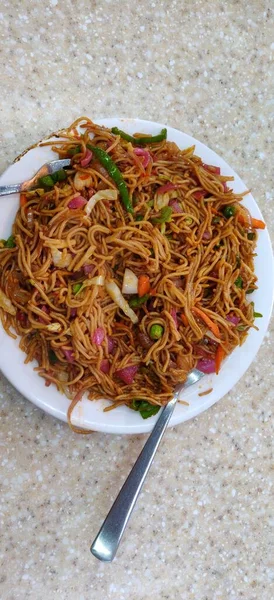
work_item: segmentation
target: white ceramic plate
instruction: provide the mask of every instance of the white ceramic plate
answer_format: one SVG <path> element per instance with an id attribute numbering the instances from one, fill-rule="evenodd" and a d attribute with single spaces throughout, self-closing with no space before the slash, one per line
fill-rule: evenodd
<path id="1" fill-rule="evenodd" d="M 261 344 L 267 329 L 272 309 L 273 293 L 273 257 L 268 231 L 260 232 L 255 265 L 259 288 L 252 296 L 257 311 L 263 314 L 263 318 L 258 320 L 259 331 L 251 330 L 245 343 L 241 348 L 237 348 L 225 362 L 219 375 L 206 376 L 198 383 L 182 393 L 181 398 L 188 402 L 190 406 L 177 405 L 170 424 L 172 426 L 196 416 L 222 398 L 238 382 L 253 360 Z M 65 421 L 69 400 L 57 391 L 54 386 L 45 387 L 44 382 L 33 370 L 33 364 L 24 365 L 25 355 L 19 350 L 18 342 L 7 336 L 0 325 L 0 367 L 7 378 L 25 397 L 50 414 Z M 84 399 L 75 409 L 72 420 L 75 425 L 93 430 L 111 433 L 128 434 L 147 432 L 151 430 L 157 418 L 153 417 L 144 421 L 139 414 L 125 407 L 121 407 L 109 412 L 103 412 L 106 401 L 91 401 Z M 8 168 L 0 179 L 0 184 L 16 183 L 32 177 L 41 165 L 56 156 L 48 147 L 31 149 L 17 162 Z M 247 189 L 243 182 L 224 160 L 206 146 L 190 136 L 168 126 L 168 139 L 175 141 L 182 149 L 195 144 L 197 153 L 206 163 L 220 166 L 223 174 L 234 176 L 233 188 L 238 194 Z M 165 125 L 137 119 L 125 119 L 111 118 L 97 121 L 108 127 L 117 126 L 132 134 L 136 131 L 154 134 L 158 133 Z M 11 233 L 11 229 L 18 206 L 19 200 L 18 194 L 0 198 L 0 238 L 7 238 Z M 244 204 L 257 219 L 263 217 L 252 195 L 245 196 Z M 203 397 L 198 394 L 212 387 L 214 391 Z"/>

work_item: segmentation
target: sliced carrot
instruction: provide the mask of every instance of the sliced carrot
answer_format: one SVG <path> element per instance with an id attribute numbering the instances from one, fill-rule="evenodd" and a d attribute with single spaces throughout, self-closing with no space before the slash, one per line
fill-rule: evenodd
<path id="1" fill-rule="evenodd" d="M 149 292 L 150 288 L 150 281 L 148 276 L 146 275 L 140 275 L 138 279 L 138 296 L 141 297 L 142 297 Z"/>
<path id="2" fill-rule="evenodd" d="M 212 332 L 217 338 L 220 338 L 220 331 L 218 325 L 211 320 L 212 319 L 200 309 L 196 307 L 192 307 L 192 312 L 201 318 Z"/>
<path id="3" fill-rule="evenodd" d="M 156 288 L 152 288 L 150 291 L 150 295 L 153 296 L 155 296 L 157 293 L 157 289 Z"/>
<path id="4" fill-rule="evenodd" d="M 220 214 L 218 210 L 213 207 L 211 207 L 211 212 L 216 215 L 219 215 Z"/>
<path id="5" fill-rule="evenodd" d="M 79 178 L 84 181 L 85 180 L 89 179 L 90 177 L 91 176 L 87 173 L 81 173 L 81 175 L 79 175 Z"/>
<path id="6" fill-rule="evenodd" d="M 23 207 L 26 205 L 27 201 L 26 195 L 25 193 L 21 193 L 20 196 L 20 206 Z"/>
<path id="7" fill-rule="evenodd" d="M 216 352 L 215 361 L 215 370 L 216 374 L 218 374 L 220 370 L 221 365 L 225 356 L 225 353 L 221 345 L 219 345 Z"/>
<path id="8" fill-rule="evenodd" d="M 250 217 L 250 219 L 246 219 L 244 214 L 240 213 L 239 215 L 238 213 L 238 221 L 243 225 L 251 227 L 255 229 L 265 229 L 266 226 L 264 222 L 258 219 L 257 219 Z"/>
<path id="9" fill-rule="evenodd" d="M 181 313 L 180 316 L 184 326 L 186 327 L 190 324 L 189 323 L 188 319 L 184 313 Z"/>

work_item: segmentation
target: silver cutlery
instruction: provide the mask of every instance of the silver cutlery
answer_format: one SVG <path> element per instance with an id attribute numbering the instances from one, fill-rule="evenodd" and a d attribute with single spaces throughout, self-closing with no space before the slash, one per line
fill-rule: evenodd
<path id="1" fill-rule="evenodd" d="M 97 535 L 90 548 L 92 554 L 101 561 L 111 562 L 114 558 L 133 509 L 141 490 L 159 445 L 172 415 L 180 393 L 184 389 L 194 384 L 201 379 L 205 374 L 194 368 L 189 374 L 184 384 L 178 385 L 175 389 L 174 396 L 162 410 L 156 423 L 146 443 L 111 508 Z"/>
<path id="2" fill-rule="evenodd" d="M 62 159 L 58 160 L 54 160 L 44 164 L 31 179 L 25 181 L 21 183 L 15 184 L 11 184 L 0 186 L 0 196 L 16 193 L 25 192 L 29 190 L 33 189 L 38 186 L 38 182 L 39 178 L 49 175 L 63 168 L 67 167 L 71 165 L 71 159 Z"/>

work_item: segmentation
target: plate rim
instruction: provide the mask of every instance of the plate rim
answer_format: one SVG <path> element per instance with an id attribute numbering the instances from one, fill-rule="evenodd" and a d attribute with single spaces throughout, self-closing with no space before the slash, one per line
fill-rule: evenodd
<path id="1" fill-rule="evenodd" d="M 187 413 L 175 411 L 169 425 L 171 427 L 190 419 L 205 411 L 225 396 L 238 382 L 253 362 L 266 334 L 272 312 L 274 292 L 274 263 L 272 247 L 267 227 L 264 232 L 266 245 L 268 249 L 268 260 L 271 266 L 271 272 L 268 277 L 271 282 L 271 287 L 272 292 L 269 301 L 267 315 L 264 314 L 263 325 L 260 329 L 259 337 L 255 343 L 255 350 L 239 370 L 239 374 L 233 384 L 224 386 L 224 390 L 217 399 L 204 396 L 205 400 L 193 407 Z M 95 120 L 96 124 L 108 127 L 116 125 L 134 126 L 136 131 L 136 125 L 161 128 L 166 127 L 168 131 L 168 135 L 183 136 L 188 139 L 191 143 L 199 146 L 198 156 L 201 150 L 213 154 L 217 164 L 234 176 L 236 183 L 247 189 L 247 187 L 239 176 L 222 157 L 209 147 L 192 136 L 176 128 L 154 121 L 137 118 L 117 117 L 109 117 Z M 134 424 L 97 423 L 91 420 L 87 423 L 82 423 L 83 417 L 80 410 L 78 417 L 73 419 L 74 424 L 82 427 L 91 428 L 95 431 L 106 433 L 121 434 L 138 434 L 150 432 L 158 417 L 152 417 L 147 421 L 141 420 Z M 36 397 L 30 388 L 26 395 L 26 386 L 22 385 L 23 378 L 18 381 L 11 380 L 0 356 L 0 369 L 11 384 L 25 397 L 41 409 L 55 417 L 67 422 L 66 414 L 58 407 L 52 406 L 44 400 Z M 0 183 L 14 166 L 20 164 L 21 160 L 38 147 L 32 147 L 22 154 L 0 175 Z M 262 217 L 261 210 L 251 193 L 249 201 L 255 205 L 257 216 Z M 236 352 L 244 348 L 251 334 L 249 336 L 241 348 L 236 348 L 227 360 L 227 365 Z M 90 401 L 83 400 L 82 409 L 85 404 L 90 405 Z M 22 360 L 20 364 L 24 365 L 24 354 L 21 350 Z M 100 401 L 94 404 L 100 407 L 100 414 L 102 410 Z M 4 332 L 1 324 L 0 338 Z M 206 376 L 204 380 L 210 380 L 210 376 Z M 116 415 L 119 408 L 115 408 Z M 65 397 L 59 394 L 60 399 Z M 66 399 L 67 407 L 69 401 Z M 108 415 L 111 413 L 103 413 Z"/>

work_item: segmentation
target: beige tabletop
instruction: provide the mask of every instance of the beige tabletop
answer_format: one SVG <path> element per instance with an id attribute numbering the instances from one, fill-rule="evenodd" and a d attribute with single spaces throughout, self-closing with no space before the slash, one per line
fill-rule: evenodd
<path id="1" fill-rule="evenodd" d="M 1 408 L 1 541 L 0 600 L 256 600 L 271 600 L 274 595 L 272 461 L 273 425 L 271 421 L 274 375 L 273 335 L 270 330 L 252 366 L 231 393 L 204 414 L 167 432 L 116 558 L 112 564 L 102 564 L 89 554 L 89 545 L 144 443 L 146 436 L 126 437 L 98 434 L 82 437 L 72 433 L 65 424 L 45 414 L 25 399 L 2 376 L 0 388 Z M 273 164 L 273 75 L 274 41 L 273 2 L 269 0 L 188 1 L 72 0 L 2 0 L 0 10 L 1 36 L 1 170 L 5 169 L 24 148 L 83 114 L 95 118 L 117 115 L 157 120 L 189 133 L 215 149 L 239 174 L 250 187 L 262 210 L 272 236 L 274 231 Z"/>

